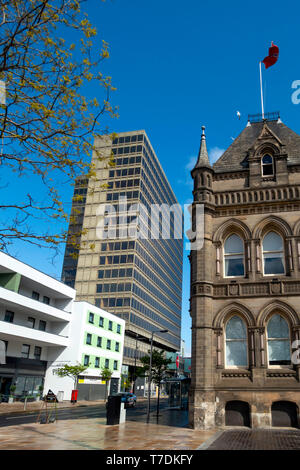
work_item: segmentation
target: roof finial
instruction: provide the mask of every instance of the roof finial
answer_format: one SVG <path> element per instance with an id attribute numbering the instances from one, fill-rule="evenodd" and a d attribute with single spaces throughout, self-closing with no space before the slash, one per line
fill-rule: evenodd
<path id="1" fill-rule="evenodd" d="M 195 166 L 195 168 L 206 167 L 211 168 L 210 164 L 207 150 L 206 143 L 205 127 L 204 125 L 200 127 L 202 130 L 200 147 L 197 162 Z"/>

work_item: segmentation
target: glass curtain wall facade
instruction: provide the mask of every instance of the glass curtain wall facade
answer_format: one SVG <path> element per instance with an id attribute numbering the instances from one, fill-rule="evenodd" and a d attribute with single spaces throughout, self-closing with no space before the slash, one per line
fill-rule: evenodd
<path id="1" fill-rule="evenodd" d="M 73 208 L 78 214 L 76 223 L 70 224 L 69 233 L 75 233 L 83 227 L 91 234 L 95 228 L 90 216 L 95 214 L 95 209 L 87 206 L 105 205 L 105 213 L 115 228 L 116 237 L 99 240 L 90 234 L 89 239 L 96 246 L 91 257 L 86 249 L 81 247 L 77 258 L 75 248 L 67 244 L 63 269 L 63 281 L 77 289 L 77 300 L 86 300 L 101 308 L 121 317 L 126 321 L 124 356 L 123 364 L 131 366 L 149 351 L 149 339 L 153 330 L 164 329 L 168 333 L 155 333 L 155 345 L 169 351 L 176 351 L 180 348 L 183 238 L 177 236 L 183 230 L 178 207 L 170 211 L 170 226 L 166 214 L 162 214 L 160 205 L 165 204 L 169 207 L 177 205 L 177 201 L 145 132 L 137 132 L 120 133 L 112 142 L 97 140 L 97 148 L 113 155 L 115 165 L 111 167 L 101 161 L 98 165 L 96 183 L 91 184 L 84 178 L 78 179 L 74 192 L 75 196 L 81 195 L 73 200 Z M 128 234 L 128 226 L 137 227 L 138 237 L 133 237 Z M 96 191 L 101 192 L 101 196 L 95 197 Z M 171 236 L 165 236 L 169 227 Z"/>

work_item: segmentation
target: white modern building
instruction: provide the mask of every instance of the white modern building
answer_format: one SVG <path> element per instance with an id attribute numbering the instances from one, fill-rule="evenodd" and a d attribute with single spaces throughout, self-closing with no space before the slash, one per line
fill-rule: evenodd
<path id="1" fill-rule="evenodd" d="M 125 325 L 125 321 L 87 302 L 81 302 L 74 302 L 73 307 L 73 317 L 71 325 L 71 339 L 69 347 L 60 352 L 56 351 L 52 351 L 51 357 L 48 366 L 45 381 L 45 389 L 50 389 L 56 394 L 62 395 L 62 391 L 64 391 L 64 399 L 70 399 L 72 390 L 74 387 L 74 381 L 70 377 L 61 378 L 56 374 L 56 370 L 66 364 L 70 365 L 81 364 L 87 367 L 79 377 L 78 390 L 78 400 L 95 400 L 104 398 L 105 394 L 105 383 L 101 378 L 101 373 L 103 368 L 109 368 L 112 372 L 112 376 L 108 388 L 113 392 L 118 392 L 120 388 L 120 383 L 123 354 Z"/>
<path id="2" fill-rule="evenodd" d="M 11 385 L 16 385 L 15 395 L 38 395 L 43 382 L 47 367 L 48 358 L 56 351 L 62 351 L 68 348 L 70 343 L 70 327 L 72 316 L 72 307 L 76 291 L 53 278 L 31 267 L 0 251 L 0 341 L 5 342 L 6 356 L 5 364 L 0 364 L 0 393 L 8 395 Z"/>
<path id="3" fill-rule="evenodd" d="M 70 401 L 73 384 L 72 379 L 63 379 L 54 374 L 52 370 L 65 364 L 74 365 L 78 363 L 89 364 L 79 382 L 79 398 L 92 399 L 102 398 L 104 386 L 99 378 L 102 367 L 106 366 L 113 371 L 111 384 L 114 391 L 119 389 L 124 339 L 125 321 L 86 302 L 75 302 L 75 290 L 55 279 L 27 265 L 0 251 L 0 344 L 5 350 L 5 361 L 0 359 L 0 394 L 9 395 L 11 385 L 16 385 L 15 396 L 29 395 L 38 396 L 42 386 L 44 394 L 50 388 L 54 393 L 61 392 L 60 396 Z"/>

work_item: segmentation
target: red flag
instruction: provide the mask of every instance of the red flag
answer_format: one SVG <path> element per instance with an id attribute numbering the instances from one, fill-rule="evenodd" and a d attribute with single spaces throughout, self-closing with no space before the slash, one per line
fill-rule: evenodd
<path id="1" fill-rule="evenodd" d="M 279 55 L 279 50 L 278 46 L 274 45 L 272 41 L 271 46 L 269 49 L 269 55 L 263 59 L 265 60 L 261 61 L 265 64 L 265 67 L 266 69 L 276 63 Z"/>

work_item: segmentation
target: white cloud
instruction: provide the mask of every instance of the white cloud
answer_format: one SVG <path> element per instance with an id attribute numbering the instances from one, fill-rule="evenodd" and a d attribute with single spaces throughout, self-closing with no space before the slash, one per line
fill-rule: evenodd
<path id="1" fill-rule="evenodd" d="M 191 171 L 195 166 L 197 159 L 197 155 L 192 155 L 194 156 L 190 156 L 184 168 L 183 177 L 185 178 L 180 178 L 178 181 L 179 184 L 182 184 L 191 188 L 193 187 L 193 182 L 190 173 Z M 224 153 L 225 149 L 224 149 L 217 147 L 213 147 L 208 152 L 211 165 L 216 162 L 219 157 Z"/>
<path id="2" fill-rule="evenodd" d="M 185 205 L 189 205 L 193 203 L 193 199 L 191 198 L 189 198 L 185 200 L 184 203 Z"/>
<path id="3" fill-rule="evenodd" d="M 191 156 L 186 164 L 182 173 L 182 179 L 181 177 L 178 181 L 179 184 L 187 186 L 192 189 L 193 187 L 193 181 L 190 174 L 191 170 L 193 169 L 195 165 L 197 160 L 197 156 Z"/>
<path id="4" fill-rule="evenodd" d="M 188 163 L 186 164 L 185 169 L 191 171 L 194 167 L 196 163 L 197 159 L 197 156 L 191 156 L 189 159 Z"/>
<path id="5" fill-rule="evenodd" d="M 215 163 L 218 159 L 225 151 L 226 150 L 218 147 L 214 147 L 212 148 L 211 148 L 209 152 L 208 151 L 210 162 L 211 164 Z"/>

